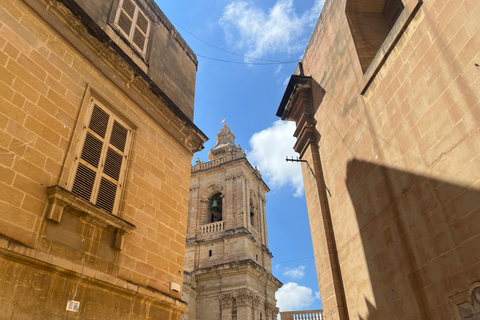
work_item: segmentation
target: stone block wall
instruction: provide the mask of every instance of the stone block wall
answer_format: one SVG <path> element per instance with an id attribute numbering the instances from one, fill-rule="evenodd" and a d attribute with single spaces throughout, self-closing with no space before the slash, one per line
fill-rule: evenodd
<path id="1" fill-rule="evenodd" d="M 67 7 L 69 1 L 52 3 L 40 0 L 2 1 L 0 5 L 0 177 L 0 235 L 31 250 L 68 261 L 79 268 L 89 268 L 125 283 L 132 283 L 145 289 L 153 300 L 170 297 L 169 308 L 177 308 L 178 316 L 185 305 L 179 302 L 181 294 L 169 291 L 170 282 L 182 284 L 190 176 L 190 164 L 192 153 L 200 148 L 199 141 L 207 138 L 184 116 L 177 116 L 158 95 L 149 90 L 149 85 L 135 75 L 129 64 L 90 32 L 82 19 Z M 49 219 L 50 206 L 47 197 L 47 187 L 57 186 L 68 189 L 74 176 L 74 164 L 82 143 L 82 137 L 91 105 L 93 99 L 129 124 L 132 130 L 131 147 L 126 158 L 127 166 L 119 195 L 119 208 L 112 219 L 121 224 L 134 225 L 134 230 L 126 234 L 120 233 L 67 204 L 60 220 Z M 175 51 L 188 70 L 195 70 L 195 64 L 184 51 Z M 4 285 L 1 305 L 8 302 L 12 288 Z M 35 270 L 30 267 L 18 266 L 26 276 Z M 84 310 L 83 316 L 90 319 L 97 312 Z M 189 72 L 187 80 L 193 88 L 194 72 Z M 96 281 L 87 275 L 81 281 Z M 5 254 L 11 249 L 8 245 L 0 254 Z M 11 281 L 25 281 L 19 275 Z M 50 262 L 55 270 L 56 260 L 52 258 Z M 186 144 L 187 136 L 193 139 L 191 144 Z M 64 311 L 66 301 L 61 304 Z"/>
<path id="2" fill-rule="evenodd" d="M 193 121 L 195 83 L 197 66 L 198 62 L 194 53 L 153 0 L 140 0 L 136 2 L 145 12 L 156 27 L 152 28 L 146 55 L 144 59 L 138 56 L 121 38 L 113 26 L 114 12 L 120 0 L 76 0 L 75 2 L 91 17 L 94 22 L 108 34 L 121 48 L 126 55 L 137 63 L 139 67 L 145 70 L 159 88 L 165 93 L 165 97 L 173 102 L 189 119 Z"/>
<path id="3" fill-rule="evenodd" d="M 466 290 L 480 278 L 478 241 L 480 232 L 471 227 L 478 224 L 480 205 L 477 197 L 480 185 L 480 86 L 479 52 L 480 24 L 477 18 L 480 8 L 478 1 L 403 1 L 405 9 L 367 70 L 362 70 L 345 11 L 347 1 L 327 1 L 302 61 L 304 76 L 312 76 L 311 107 L 307 112 L 316 120 L 315 128 L 320 137 L 316 144 L 321 152 L 317 159 L 309 147 L 302 155 L 311 165 L 317 161 L 323 169 L 326 187 L 332 195 L 327 195 L 349 319 L 454 319 L 458 317 L 455 304 L 451 304 L 451 297 Z M 318 183 L 304 164 L 303 174 L 321 294 L 326 317 L 338 318 L 334 276 L 329 261 L 333 260 L 326 246 L 325 221 L 322 215 Z"/>

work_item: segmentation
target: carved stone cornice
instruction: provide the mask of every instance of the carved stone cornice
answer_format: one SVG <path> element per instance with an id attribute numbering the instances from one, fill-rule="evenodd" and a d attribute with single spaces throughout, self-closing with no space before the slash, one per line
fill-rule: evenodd
<path id="1" fill-rule="evenodd" d="M 268 271 L 256 262 L 250 259 L 246 259 L 244 260 L 224 263 L 209 267 L 201 268 L 195 270 L 196 279 L 207 278 L 213 273 L 218 276 L 218 274 L 228 274 L 234 272 L 238 273 L 240 269 L 241 270 L 251 272 L 257 275 L 258 277 L 263 276 L 265 277 L 266 281 L 271 283 L 279 288 L 284 285 Z"/>
<path id="2" fill-rule="evenodd" d="M 204 144 L 208 139 L 204 134 L 151 78 L 148 74 L 131 59 L 107 34 L 74 0 L 23 0 L 30 6 L 79 52 L 97 68 L 101 73 L 109 75 L 109 79 L 168 132 L 182 145 L 192 153 L 202 150 Z"/>
<path id="3" fill-rule="evenodd" d="M 293 135 L 297 138 L 297 140 L 294 146 L 294 150 L 299 153 L 301 158 L 308 147 L 311 143 L 316 144 L 317 142 L 317 136 L 319 137 L 319 133 L 318 136 L 315 125 L 317 123 L 311 114 L 303 114 L 297 123 L 297 127 Z"/>
<path id="4" fill-rule="evenodd" d="M 272 259 L 273 257 L 273 255 L 271 251 L 264 245 L 262 245 L 262 250 L 268 254 Z"/>
<path id="5" fill-rule="evenodd" d="M 283 120 L 292 121 L 296 121 L 300 118 L 301 114 L 308 112 L 311 106 L 311 101 L 312 97 L 311 93 L 312 89 L 312 79 L 310 76 L 296 75 L 292 75 L 290 79 L 281 102 L 276 114 L 279 117 Z"/>

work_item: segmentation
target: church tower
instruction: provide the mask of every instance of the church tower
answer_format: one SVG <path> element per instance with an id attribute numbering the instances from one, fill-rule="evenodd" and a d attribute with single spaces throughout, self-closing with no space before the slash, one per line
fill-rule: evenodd
<path id="1" fill-rule="evenodd" d="M 184 276 L 183 299 L 189 304 L 184 320 L 275 320 L 278 312 L 276 306 L 275 293 L 282 284 L 271 274 L 271 261 L 272 255 L 268 248 L 265 207 L 266 203 L 265 194 L 270 190 L 262 179 L 260 172 L 249 163 L 243 150 L 233 142 L 235 138 L 229 127 L 225 124 L 216 138 L 218 144 L 208 153 L 209 163 L 198 160 L 192 168 Z"/>

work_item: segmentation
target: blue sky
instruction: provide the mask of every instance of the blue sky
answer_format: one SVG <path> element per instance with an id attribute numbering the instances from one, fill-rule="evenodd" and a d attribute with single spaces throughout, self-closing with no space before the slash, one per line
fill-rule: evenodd
<path id="1" fill-rule="evenodd" d="M 215 144 L 215 137 L 221 127 L 221 122 L 225 116 L 227 123 L 236 137 L 236 143 L 242 146 L 252 164 L 258 166 L 271 190 L 267 195 L 267 212 L 269 247 L 275 257 L 272 261 L 273 273 L 285 286 L 277 292 L 278 306 L 283 311 L 321 309 L 321 301 L 319 295 L 308 218 L 299 164 L 285 162 L 285 156 L 296 156 L 292 148 L 295 141 L 292 136 L 294 128 L 293 123 L 281 122 L 275 115 L 290 75 L 295 71 L 296 63 L 257 65 L 244 63 L 269 63 L 281 61 L 300 61 L 323 4 L 321 0 L 271 0 L 249 1 L 225 0 L 156 0 L 159 6 L 197 55 L 199 62 L 197 74 L 194 123 L 211 139 L 205 144 L 205 150 L 194 155 L 194 160 L 198 157 L 203 161 L 208 161 L 207 153 Z M 210 58 L 231 61 L 236 63 L 221 62 Z M 218 49 L 213 46 L 232 52 L 236 55 Z M 252 57 L 266 60 L 247 58 Z"/>

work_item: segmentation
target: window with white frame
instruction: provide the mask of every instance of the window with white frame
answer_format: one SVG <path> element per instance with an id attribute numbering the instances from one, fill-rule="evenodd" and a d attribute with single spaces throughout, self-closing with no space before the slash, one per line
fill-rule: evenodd
<path id="1" fill-rule="evenodd" d="M 114 24 L 117 29 L 129 42 L 142 56 L 145 56 L 147 47 L 148 39 L 151 27 L 151 22 L 137 4 L 132 0 L 120 0 L 118 8 L 114 20 Z"/>
<path id="2" fill-rule="evenodd" d="M 118 205 L 118 200 L 122 186 L 122 182 L 126 171 L 126 162 L 132 134 L 131 128 L 108 109 L 96 100 L 92 100 L 91 110 L 89 116 L 82 138 L 83 142 L 76 159 L 74 180 L 71 183 L 71 191 L 76 195 L 86 200 L 111 213 L 116 213 Z"/>

